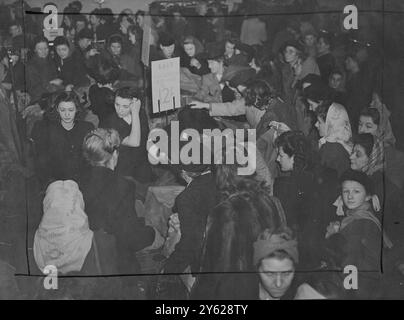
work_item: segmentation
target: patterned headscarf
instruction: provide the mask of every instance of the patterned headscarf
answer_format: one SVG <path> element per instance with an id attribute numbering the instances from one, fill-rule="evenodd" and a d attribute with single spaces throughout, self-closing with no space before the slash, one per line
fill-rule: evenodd
<path id="1" fill-rule="evenodd" d="M 339 143 L 346 149 L 349 154 L 351 154 L 353 146 L 351 141 L 352 137 L 352 132 L 350 123 L 348 115 L 345 109 L 342 105 L 336 103 L 332 103 L 327 113 L 325 127 L 326 125 L 326 132 L 324 137 L 319 140 L 319 147 L 320 147 L 327 142 L 335 143 L 335 142 Z"/>
<path id="2" fill-rule="evenodd" d="M 376 172 L 384 169 L 384 151 L 382 143 L 377 137 L 374 137 L 374 143 L 372 151 L 369 157 L 369 161 L 367 165 L 365 167 L 363 171 L 369 176 L 370 176 Z"/>
<path id="3" fill-rule="evenodd" d="M 65 274 L 69 272 L 80 271 L 84 263 L 86 257 L 92 245 L 93 233 L 89 228 L 87 216 L 84 211 L 84 204 L 83 197 L 78 187 L 77 183 L 71 180 L 53 182 L 47 189 L 45 198 L 43 202 L 44 215 L 38 229 L 35 234 L 33 251 L 36 263 L 42 272 L 47 265 L 52 265 L 56 267 L 59 273 Z"/>

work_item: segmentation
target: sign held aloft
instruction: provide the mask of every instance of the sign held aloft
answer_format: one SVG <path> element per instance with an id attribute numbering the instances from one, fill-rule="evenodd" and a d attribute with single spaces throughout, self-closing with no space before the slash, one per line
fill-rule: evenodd
<path id="1" fill-rule="evenodd" d="M 173 110 L 180 107 L 180 57 L 155 61 L 151 62 L 152 75 L 152 91 L 153 113 L 157 113 L 170 110 Z"/>

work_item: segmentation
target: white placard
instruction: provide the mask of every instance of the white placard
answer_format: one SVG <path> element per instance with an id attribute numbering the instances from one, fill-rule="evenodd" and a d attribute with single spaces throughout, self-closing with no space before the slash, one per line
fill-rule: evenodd
<path id="1" fill-rule="evenodd" d="M 153 109 L 153 113 L 158 113 L 163 111 L 172 110 L 180 107 L 180 57 L 155 61 L 151 62 L 152 75 L 152 91 Z"/>

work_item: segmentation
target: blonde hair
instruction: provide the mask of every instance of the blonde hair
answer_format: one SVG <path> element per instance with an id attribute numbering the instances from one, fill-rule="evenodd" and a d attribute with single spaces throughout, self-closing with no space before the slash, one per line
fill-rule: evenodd
<path id="1" fill-rule="evenodd" d="M 114 151 L 118 150 L 120 143 L 120 139 L 119 135 L 117 131 L 113 129 L 108 129 L 98 128 L 88 133 L 84 139 L 83 146 L 83 155 L 86 160 L 93 166 L 105 166 L 109 162 L 112 157 Z"/>

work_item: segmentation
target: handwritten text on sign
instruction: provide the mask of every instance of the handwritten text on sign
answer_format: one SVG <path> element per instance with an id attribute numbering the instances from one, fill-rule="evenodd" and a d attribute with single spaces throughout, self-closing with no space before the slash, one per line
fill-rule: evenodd
<path id="1" fill-rule="evenodd" d="M 180 61 L 178 57 L 177 58 L 167 59 L 156 61 L 152 61 L 152 87 L 153 109 L 153 113 L 156 113 L 169 110 L 180 107 Z"/>

